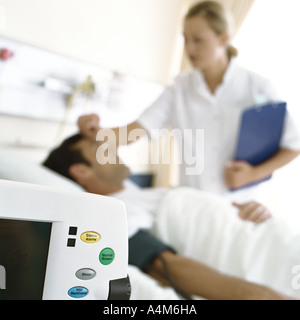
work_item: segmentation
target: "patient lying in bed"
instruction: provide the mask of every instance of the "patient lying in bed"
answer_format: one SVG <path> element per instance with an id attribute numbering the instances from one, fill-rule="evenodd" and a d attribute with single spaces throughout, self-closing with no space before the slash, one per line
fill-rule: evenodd
<path id="1" fill-rule="evenodd" d="M 114 196 L 124 201 L 127 208 L 130 240 L 129 245 L 129 263 L 136 266 L 162 283 L 173 287 L 179 294 L 188 299 L 193 295 L 209 299 L 286 299 L 285 294 L 296 297 L 299 293 L 291 288 L 292 275 L 291 271 L 294 265 L 300 264 L 297 251 L 300 245 L 300 237 L 286 239 L 288 234 L 281 227 L 268 222 L 257 226 L 253 223 L 242 221 L 238 216 L 238 211 L 227 200 L 195 190 L 187 188 L 168 190 L 161 189 L 141 190 L 129 183 L 127 179 L 129 172 L 128 168 L 120 163 L 113 165 L 99 165 L 96 158 L 97 143 L 80 135 L 76 135 L 67 140 L 51 153 L 43 165 L 75 181 L 87 191 L 98 194 Z"/>

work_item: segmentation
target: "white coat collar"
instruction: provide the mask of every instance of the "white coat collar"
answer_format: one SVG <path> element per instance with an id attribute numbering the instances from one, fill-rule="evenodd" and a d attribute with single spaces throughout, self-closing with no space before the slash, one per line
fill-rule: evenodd
<path id="1" fill-rule="evenodd" d="M 198 69 L 193 69 L 192 74 L 193 83 L 194 87 L 199 94 L 204 97 L 205 97 L 210 100 L 215 99 L 215 95 L 222 87 L 232 80 L 233 77 L 236 64 L 236 58 L 231 58 L 230 62 L 224 75 L 222 84 L 217 89 L 215 94 L 210 93 L 212 92 L 209 89 L 205 80 L 204 74 Z"/>

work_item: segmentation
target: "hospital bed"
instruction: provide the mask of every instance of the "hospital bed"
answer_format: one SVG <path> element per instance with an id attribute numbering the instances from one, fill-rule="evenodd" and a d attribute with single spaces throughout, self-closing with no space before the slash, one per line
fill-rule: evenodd
<path id="1" fill-rule="evenodd" d="M 298 274 L 293 274 L 296 266 L 300 266 L 300 235 L 291 233 L 289 229 L 280 221 L 269 222 L 257 227 L 250 223 L 244 223 L 238 218 L 236 209 L 233 208 L 228 200 L 187 188 L 171 190 L 161 203 L 157 216 L 157 222 L 152 231 L 156 236 L 166 243 L 168 243 L 180 253 L 198 260 L 227 274 L 241 277 L 248 280 L 269 286 L 283 293 L 300 298 L 300 291 L 298 287 L 292 285 L 297 279 Z M 76 192 L 85 192 L 80 186 L 25 158 L 18 154 L 4 148 L 0 148 L 0 179 L 33 183 Z M 156 281 L 133 266 L 129 266 L 129 275 L 132 288 L 131 300 L 174 300 L 181 299 L 172 288 L 161 287 Z M 266 242 L 264 236 L 269 233 L 273 235 Z M 181 199 L 188 199 L 188 207 L 186 202 Z M 186 214 L 182 214 L 183 210 Z M 180 223 L 176 223 L 179 219 Z"/>
<path id="2" fill-rule="evenodd" d="M 59 190 L 65 190 L 75 192 L 85 192 L 80 186 L 75 183 L 36 163 L 24 156 L 20 156 L 19 152 L 10 150 L 9 148 L 2 148 L 0 150 L 0 179 L 36 184 L 56 188 Z M 131 300 L 152 300 L 156 299 L 161 300 L 175 300 L 180 299 L 173 290 L 159 286 L 157 282 L 133 266 L 129 266 L 129 274 L 131 285 Z"/>

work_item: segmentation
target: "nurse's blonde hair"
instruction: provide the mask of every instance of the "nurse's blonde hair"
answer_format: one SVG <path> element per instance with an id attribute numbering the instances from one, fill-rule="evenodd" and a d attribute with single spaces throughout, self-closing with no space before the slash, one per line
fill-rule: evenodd
<path id="1" fill-rule="evenodd" d="M 201 16 L 205 18 L 210 26 L 216 34 L 220 35 L 226 32 L 231 36 L 233 32 L 234 27 L 233 18 L 229 11 L 223 5 L 216 1 L 203 1 L 190 8 L 190 9 L 186 15 L 185 19 L 195 18 L 193 17 Z M 238 56 L 238 50 L 230 44 L 227 48 L 227 53 L 230 58 Z"/>

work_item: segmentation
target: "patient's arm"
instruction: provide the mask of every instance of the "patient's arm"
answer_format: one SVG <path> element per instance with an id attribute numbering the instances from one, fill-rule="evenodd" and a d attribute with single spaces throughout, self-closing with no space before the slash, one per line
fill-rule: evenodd
<path id="1" fill-rule="evenodd" d="M 161 254 L 167 265 L 170 276 L 177 285 L 187 293 L 211 300 L 293 300 L 290 298 L 264 286 L 258 285 L 236 278 L 224 275 L 196 261 L 180 256 L 168 251 L 166 251 Z M 161 261 L 158 257 L 153 263 L 153 267 L 163 273 L 164 269 Z M 149 272 L 150 275 L 165 284 L 164 280 L 154 273 Z"/>
<path id="2" fill-rule="evenodd" d="M 272 215 L 268 208 L 259 203 L 258 203 L 254 201 L 244 204 L 233 203 L 233 205 L 239 209 L 239 216 L 242 220 L 254 222 L 256 224 L 262 223 L 272 218 Z"/>

